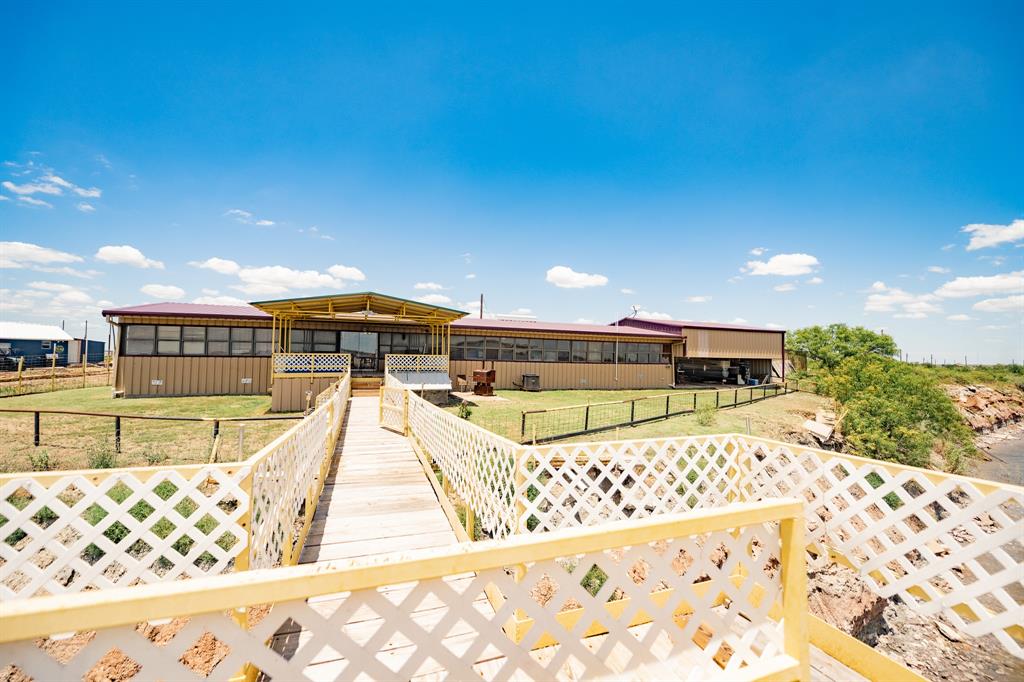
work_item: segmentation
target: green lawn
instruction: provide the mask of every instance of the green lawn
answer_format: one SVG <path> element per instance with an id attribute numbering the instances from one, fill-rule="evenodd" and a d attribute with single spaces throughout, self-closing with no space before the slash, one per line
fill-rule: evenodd
<path id="1" fill-rule="evenodd" d="M 651 397 L 670 394 L 670 412 L 692 408 L 695 393 L 698 407 L 709 407 L 715 405 L 715 392 L 710 390 L 683 390 L 671 391 L 655 390 L 617 391 L 577 390 L 528 392 L 513 390 L 496 391 L 497 395 L 508 402 L 491 402 L 483 400 L 471 407 L 470 421 L 514 440 L 519 440 L 523 432 L 522 412 L 591 403 L 589 425 L 629 421 L 630 405 L 599 405 L 603 403 L 649 397 L 646 401 L 638 402 L 634 412 L 635 419 L 664 414 L 664 399 Z M 750 405 L 720 410 L 714 413 L 713 422 L 707 426 L 701 425 L 696 415 L 684 415 L 619 429 L 622 438 L 745 431 L 747 415 L 752 418 L 752 433 L 776 437 L 796 429 L 821 406 L 827 404 L 826 400 L 811 394 L 800 393 L 787 396 L 774 397 Z M 550 434 L 581 430 L 585 416 L 582 408 L 539 415 L 527 414 L 526 438 L 536 433 L 538 439 Z M 589 440 L 614 438 L 615 429 L 574 437 L 567 440 Z M 730 405 L 735 397 L 734 388 L 719 393 L 719 405 Z M 747 388 L 740 388 L 739 397 L 741 404 L 749 394 Z"/>
<path id="2" fill-rule="evenodd" d="M 13 472 L 40 469 L 64 470 L 90 467 L 99 464 L 110 466 L 138 466 L 150 464 L 174 464 L 207 462 L 212 445 L 212 423 L 174 422 L 122 419 L 122 453 L 114 453 L 114 420 L 110 418 L 41 414 L 41 443 L 39 447 L 32 446 L 33 414 L 0 413 L 0 438 L 4 444 L 4 454 L 0 461 L 0 471 Z M 255 416 L 269 414 L 270 396 L 226 396 L 113 399 L 108 386 L 4 398 L 0 400 L 0 409 L 62 409 L 130 415 L 233 417 Z M 297 422 L 293 420 L 244 422 L 243 456 L 249 456 Z M 243 424 L 221 423 L 221 443 L 218 458 L 221 462 L 239 460 L 239 430 Z"/>

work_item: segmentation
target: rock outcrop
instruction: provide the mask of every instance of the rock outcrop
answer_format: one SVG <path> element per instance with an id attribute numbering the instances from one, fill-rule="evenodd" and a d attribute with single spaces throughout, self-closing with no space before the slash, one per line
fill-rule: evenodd
<path id="1" fill-rule="evenodd" d="M 947 385 L 944 389 L 972 429 L 978 432 L 986 432 L 1024 419 L 1024 400 L 1019 392 L 1014 393 L 1001 391 L 988 386 L 978 385 Z"/>

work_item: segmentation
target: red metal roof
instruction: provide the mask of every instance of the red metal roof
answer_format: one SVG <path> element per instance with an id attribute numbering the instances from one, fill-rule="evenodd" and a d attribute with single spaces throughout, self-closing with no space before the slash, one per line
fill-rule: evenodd
<path id="1" fill-rule="evenodd" d="M 216 305 L 204 304 L 163 302 L 103 310 L 101 315 L 108 316 L 123 316 L 128 315 L 182 317 L 211 318 L 271 319 L 271 316 L 249 305 Z"/>
<path id="2" fill-rule="evenodd" d="M 529 320 L 485 319 L 465 317 L 451 323 L 454 332 L 461 328 L 501 331 L 542 332 L 582 334 L 617 336 L 650 337 L 654 339 L 677 340 L 680 335 L 669 332 L 633 327 L 576 323 L 548 322 Z"/>
<path id="3" fill-rule="evenodd" d="M 626 317 L 618 321 L 619 325 L 645 329 L 669 331 L 685 328 L 712 329 L 750 331 L 782 333 L 786 330 L 772 328 L 751 326 L 738 324 L 696 321 L 668 320 Z"/>

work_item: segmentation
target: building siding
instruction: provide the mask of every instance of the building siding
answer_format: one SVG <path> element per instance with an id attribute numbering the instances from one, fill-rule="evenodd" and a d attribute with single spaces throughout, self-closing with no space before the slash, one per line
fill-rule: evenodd
<path id="1" fill-rule="evenodd" d="M 210 395 L 266 395 L 269 389 L 270 357 L 229 357 L 120 356 L 117 363 L 118 390 L 123 390 L 126 397 L 181 396 Z M 162 380 L 161 385 L 153 385 L 152 380 Z M 251 379 L 250 383 L 242 384 L 243 377 Z"/>
<path id="2" fill-rule="evenodd" d="M 685 338 L 686 357 L 697 358 L 769 359 L 781 359 L 782 355 L 783 333 L 769 332 L 722 330 L 697 328 L 690 327 L 682 329 L 682 334 Z"/>
<path id="3" fill-rule="evenodd" d="M 293 412 L 304 411 L 307 407 L 306 392 L 310 391 L 310 398 L 308 406 L 314 406 L 316 396 L 339 379 L 335 376 L 330 377 L 316 377 L 276 378 L 272 388 L 271 411 L 276 412 Z"/>

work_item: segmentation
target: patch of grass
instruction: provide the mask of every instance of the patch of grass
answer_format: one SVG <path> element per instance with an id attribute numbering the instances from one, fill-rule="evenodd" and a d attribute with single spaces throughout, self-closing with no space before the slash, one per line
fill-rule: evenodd
<path id="1" fill-rule="evenodd" d="M 694 417 L 696 422 L 700 425 L 705 427 L 712 426 L 717 422 L 717 410 L 711 405 L 705 405 L 698 408 Z"/>
<path id="2" fill-rule="evenodd" d="M 100 448 L 94 448 L 89 451 L 87 457 L 88 468 L 93 469 L 104 469 L 115 468 L 117 465 L 117 455 L 114 451 Z"/>
<path id="3" fill-rule="evenodd" d="M 52 466 L 48 450 L 43 449 L 35 452 L 30 451 L 28 454 L 28 458 L 31 466 L 31 470 L 38 472 L 47 471 L 51 470 Z"/>

